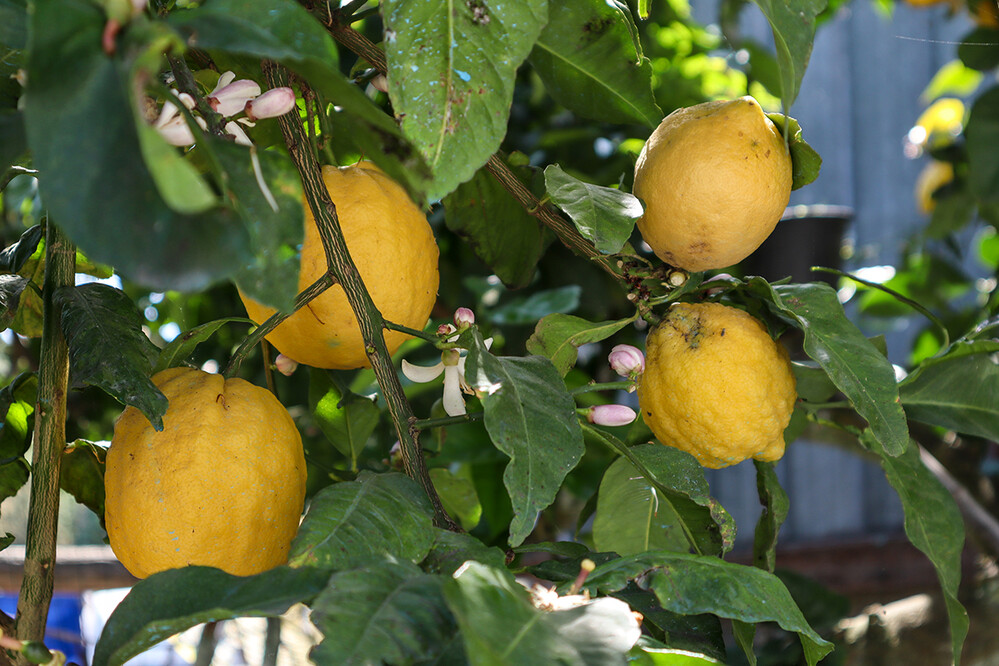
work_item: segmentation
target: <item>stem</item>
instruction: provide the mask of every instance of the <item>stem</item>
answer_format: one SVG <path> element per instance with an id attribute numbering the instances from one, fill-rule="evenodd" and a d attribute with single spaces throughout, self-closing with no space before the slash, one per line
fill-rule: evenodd
<path id="1" fill-rule="evenodd" d="M 416 420 L 412 422 L 412 427 L 421 430 L 429 429 L 437 427 L 470 423 L 482 420 L 484 416 L 484 412 L 477 412 L 458 416 L 453 416 L 434 418 Z"/>
<path id="2" fill-rule="evenodd" d="M 570 391 L 570 395 L 578 395 L 591 392 L 606 390 L 623 390 L 628 391 L 633 390 L 636 385 L 635 381 L 627 380 L 613 382 L 599 383 L 594 382 L 585 384 Z"/>
<path id="3" fill-rule="evenodd" d="M 417 437 L 419 431 L 411 425 L 416 420 L 404 393 L 383 336 L 384 320 L 371 298 L 349 253 L 343 237 L 335 207 L 323 180 L 319 163 L 314 153 L 306 149 L 309 145 L 300 121 L 288 114 L 279 118 L 280 127 L 290 154 L 298 169 L 309 205 L 317 224 L 327 258 L 329 269 L 343 288 L 351 308 L 359 324 L 369 361 L 385 398 L 399 438 L 406 473 L 421 485 L 433 506 L 436 525 L 455 531 L 462 530 L 447 514 L 431 480 Z M 263 61 L 263 70 L 269 87 L 288 86 L 287 70 L 270 61 Z"/>
<path id="4" fill-rule="evenodd" d="M 229 138 L 224 128 L 226 120 L 210 106 L 205 98 L 201 93 L 191 71 L 183 57 L 168 54 L 167 59 L 179 90 L 188 94 L 195 100 L 195 107 L 206 123 L 209 132 L 223 138 Z M 177 100 L 178 107 L 181 104 Z"/>
<path id="5" fill-rule="evenodd" d="M 387 329 L 405 333 L 411 336 L 423 339 L 435 345 L 441 342 L 441 338 L 434 334 L 424 331 L 415 329 L 386 320 L 383 320 L 383 327 Z"/>
<path id="6" fill-rule="evenodd" d="M 46 260 L 43 289 L 43 323 L 38 380 L 38 397 L 36 406 L 27 537 L 23 579 L 17 608 L 16 633 L 21 640 L 42 641 L 54 586 L 60 472 L 62 455 L 66 442 L 65 432 L 68 373 L 68 349 L 60 327 L 60 313 L 54 301 L 54 295 L 59 288 L 73 285 L 76 253 L 74 246 L 50 220 L 46 234 Z"/>

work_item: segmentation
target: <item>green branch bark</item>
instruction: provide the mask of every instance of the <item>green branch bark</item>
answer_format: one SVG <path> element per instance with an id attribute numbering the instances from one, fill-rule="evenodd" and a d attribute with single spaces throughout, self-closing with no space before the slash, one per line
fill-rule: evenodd
<path id="1" fill-rule="evenodd" d="M 330 272 L 343 289 L 360 328 L 366 348 L 366 353 L 385 399 L 399 438 L 405 469 L 408 475 L 421 485 L 434 507 L 435 522 L 438 526 L 455 531 L 462 530 L 447 514 L 433 485 L 418 440 L 418 429 L 412 425 L 416 420 L 405 396 L 384 340 L 383 330 L 385 322 L 367 290 L 350 256 L 342 234 L 335 206 L 324 183 L 317 157 L 309 148 L 310 144 L 302 126 L 294 114 L 287 114 L 279 118 L 280 127 L 287 146 L 300 175 L 308 204 L 316 221 L 323 244 Z M 289 85 L 287 71 L 274 63 L 266 61 L 262 66 L 269 88 Z"/>
<path id="2" fill-rule="evenodd" d="M 60 327 L 60 314 L 54 302 L 54 294 L 59 288 L 74 285 L 75 247 L 51 221 L 47 226 L 46 245 L 46 259 L 43 290 L 43 326 L 35 423 L 24 573 L 17 609 L 16 632 L 18 639 L 26 641 L 42 641 L 53 591 L 59 500 L 59 482 L 62 454 L 66 444 L 65 430 L 68 375 L 68 349 Z"/>

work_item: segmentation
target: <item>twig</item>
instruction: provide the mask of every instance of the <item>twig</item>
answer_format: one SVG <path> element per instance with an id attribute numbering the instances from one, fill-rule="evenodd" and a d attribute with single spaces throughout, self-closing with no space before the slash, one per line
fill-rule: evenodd
<path id="1" fill-rule="evenodd" d="M 335 207 L 323 180 L 316 155 L 308 149 L 310 145 L 299 120 L 287 114 L 279 118 L 280 127 L 290 154 L 298 169 L 309 205 L 317 224 L 330 270 L 344 289 L 348 301 L 359 325 L 373 371 L 385 398 L 399 438 L 405 469 L 408 475 L 420 484 L 433 506 L 436 525 L 455 531 L 462 530 L 447 514 L 433 485 L 418 440 L 418 430 L 410 425 L 416 420 L 406 398 L 385 342 L 383 332 L 384 320 L 371 298 L 349 253 L 343 237 Z M 263 64 L 263 72 L 270 87 L 287 86 L 289 79 L 287 71 L 275 63 L 266 60 Z"/>
<path id="2" fill-rule="evenodd" d="M 230 138 L 224 128 L 226 120 L 210 106 L 200 91 L 192 73 L 183 57 L 174 55 L 168 55 L 167 59 L 173 73 L 177 87 L 180 91 L 191 95 L 195 102 L 195 107 L 205 121 L 209 132 L 216 136 L 228 139 Z"/>

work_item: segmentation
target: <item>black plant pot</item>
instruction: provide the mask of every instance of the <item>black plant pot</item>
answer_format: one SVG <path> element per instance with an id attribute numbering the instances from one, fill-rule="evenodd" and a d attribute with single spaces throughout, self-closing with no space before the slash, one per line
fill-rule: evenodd
<path id="1" fill-rule="evenodd" d="M 824 281 L 834 285 L 837 277 L 828 273 L 810 271 L 813 266 L 819 266 L 839 269 L 842 264 L 841 250 L 844 232 L 853 215 L 852 209 L 843 206 L 814 205 L 789 207 L 771 235 L 758 249 L 741 263 L 740 267 L 745 275 L 758 275 L 772 282 L 790 276 L 793 282 L 805 282 Z"/>

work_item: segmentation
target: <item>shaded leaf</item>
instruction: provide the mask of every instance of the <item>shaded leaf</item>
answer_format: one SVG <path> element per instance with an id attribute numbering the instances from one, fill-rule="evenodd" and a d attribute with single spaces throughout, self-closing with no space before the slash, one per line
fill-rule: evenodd
<path id="1" fill-rule="evenodd" d="M 191 566 L 157 573 L 137 583 L 111 614 L 96 645 L 92 666 L 118 666 L 163 640 L 201 623 L 244 617 L 263 617 L 280 615 L 296 603 L 309 601 L 323 589 L 330 574 L 323 569 L 309 568 L 296 569 L 283 566 L 252 576 L 238 577 L 210 567 Z"/>
<path id="2" fill-rule="evenodd" d="M 506 553 L 497 547 L 486 546 L 482 541 L 466 533 L 459 533 L 437 528 L 436 533 L 436 539 L 430 551 L 421 564 L 422 568 L 431 573 L 439 573 L 451 576 L 467 561 L 474 560 L 495 568 L 501 569 L 505 568 Z"/>
<path id="3" fill-rule="evenodd" d="M 754 535 L 753 558 L 755 566 L 773 573 L 775 568 L 777 542 L 780 529 L 786 519 L 789 508 L 788 496 L 781 486 L 773 463 L 754 460 L 758 494 L 763 510 L 757 523 Z"/>
<path id="4" fill-rule="evenodd" d="M 12 462 L 0 466 L 0 501 L 15 496 L 28 480 L 30 473 L 30 466 L 24 458 L 20 458 Z"/>
<path id="5" fill-rule="evenodd" d="M 557 164 L 547 166 L 544 172 L 546 189 L 553 202 L 569 215 L 581 235 L 591 241 L 599 252 L 610 254 L 619 252 L 631 236 L 636 222 L 644 213 L 644 208 L 640 200 L 632 194 L 615 188 L 598 186 L 576 179 L 561 169 Z"/>
<path id="6" fill-rule="evenodd" d="M 22 112 L 18 110 L 0 110 L 0 173 L 5 172 L 20 157 L 27 151 L 27 145 L 24 118 Z"/>
<path id="7" fill-rule="evenodd" d="M 657 126 L 664 115 L 655 100 L 652 89 L 652 62 L 643 56 L 635 25 L 626 4 L 616 0 L 585 0 L 585 1 L 549 3 L 549 19 L 528 59 L 548 91 L 558 102 L 578 115 L 600 121 L 613 122 L 636 122 L 651 127 Z"/>
<path id="8" fill-rule="evenodd" d="M 971 191 L 985 203 L 999 202 L 999 155 L 988 148 L 999 142 L 999 87 L 993 87 L 980 95 L 973 104 L 964 131 L 966 139 L 965 143 L 968 157 L 968 177 Z M 991 51 L 994 49 L 977 49 L 981 51 Z"/>
<path id="9" fill-rule="evenodd" d="M 0 279 L 0 292 L 3 298 L 9 301 L 14 310 L 5 310 L 0 317 L 17 334 L 27 337 L 41 337 L 43 321 L 43 301 L 40 287 L 37 282 L 20 280 L 17 276 L 5 279 Z"/>
<path id="10" fill-rule="evenodd" d="M 801 0 L 792 3 L 773 0 L 753 0 L 767 18 L 772 28 L 780 73 L 781 87 L 780 95 L 785 112 L 790 109 L 798 94 L 803 76 L 811 54 L 816 26 L 816 16 L 826 7 L 826 0 Z"/>
<path id="11" fill-rule="evenodd" d="M 425 573 L 409 562 L 385 561 L 334 574 L 323 592 L 318 595 L 312 605 L 312 621 L 323 635 L 323 640 L 309 653 L 312 661 L 326 665 L 401 664 L 435 657 L 457 629 L 455 621 L 444 601 L 442 589 L 444 578 Z"/>
<path id="12" fill-rule="evenodd" d="M 555 313 L 561 313 L 570 312 L 578 308 L 582 290 L 579 285 L 569 285 L 558 288 L 536 292 L 527 297 L 510 301 L 489 312 L 489 317 L 494 324 L 509 325 L 524 325 L 533 324 L 543 317 Z"/>
<path id="13" fill-rule="evenodd" d="M 12 326 L 17 315 L 22 295 L 25 289 L 29 287 L 30 281 L 18 275 L 6 275 L 0 275 L 0 331 Z"/>
<path id="14" fill-rule="evenodd" d="M 23 0 L 0 0 L 0 43 L 12 49 L 23 49 L 27 46 L 28 28 L 28 21 L 27 2 Z"/>
<path id="15" fill-rule="evenodd" d="M 136 407 L 147 417 L 157 430 L 162 430 L 162 417 L 167 408 L 167 399 L 150 381 L 149 374 L 158 351 L 141 330 L 142 318 L 132 300 L 121 290 L 99 283 L 90 283 L 79 286 L 60 288 L 55 295 L 55 300 L 61 311 L 61 324 L 69 349 L 71 377 L 73 381 L 99 387 L 123 404 Z"/>
<path id="16" fill-rule="evenodd" d="M 364 472 L 354 481 L 334 484 L 316 494 L 292 544 L 289 561 L 293 566 L 321 566 L 339 570 L 355 567 L 386 556 L 418 562 L 426 556 L 433 544 L 436 536 L 432 522 L 432 510 L 425 494 L 417 483 L 399 473 L 375 474 Z"/>
<path id="17" fill-rule="evenodd" d="M 602 341 L 621 330 L 634 321 L 637 316 L 626 319 L 594 323 L 581 318 L 565 314 L 557 313 L 543 317 L 539 320 L 533 333 L 526 343 L 527 350 L 532 354 L 544 356 L 551 360 L 562 377 L 576 364 L 578 348 L 584 344 Z"/>
<path id="18" fill-rule="evenodd" d="M 477 526 L 482 516 L 482 507 L 478 499 L 475 487 L 471 480 L 452 473 L 450 469 L 440 468 L 432 468 L 430 472 L 430 477 L 446 512 L 457 520 L 464 529 L 470 530 Z"/>
<path id="19" fill-rule="evenodd" d="M 156 373 L 169 368 L 181 365 L 192 355 L 197 345 L 208 340 L 224 325 L 233 322 L 253 323 L 249 319 L 235 317 L 214 320 L 197 326 L 177 336 L 160 351 L 155 363 L 152 374 Z"/>
<path id="20" fill-rule="evenodd" d="M 486 429 L 494 445 L 511 459 L 502 476 L 513 505 L 515 515 L 510 527 L 510 545 L 519 545 L 533 529 L 537 513 L 551 504 L 565 477 L 576 465 L 583 453 L 582 433 L 575 414 L 575 402 L 567 392 L 561 377 L 549 360 L 542 357 L 497 357 L 488 353 L 479 333 L 475 331 L 474 339 L 466 360 L 466 382 L 481 398 Z"/>
<path id="21" fill-rule="evenodd" d="M 0 271 L 10 273 L 19 273 L 24 266 L 36 251 L 43 237 L 44 231 L 42 225 L 34 225 L 22 233 L 18 241 L 4 249 L 0 254 Z"/>
<path id="22" fill-rule="evenodd" d="M 72 495 L 77 502 L 85 506 L 97 515 L 103 527 L 105 502 L 104 473 L 107 448 L 100 444 L 84 440 L 77 440 L 64 449 L 60 470 L 60 488 Z"/>
<path id="23" fill-rule="evenodd" d="M 371 399 L 348 392 L 344 395 L 323 371 L 314 370 L 310 373 L 309 396 L 309 404 L 315 420 L 328 440 L 345 456 L 351 461 L 352 469 L 356 469 L 357 457 L 366 445 L 380 418 L 380 411 L 377 406 Z"/>
<path id="24" fill-rule="evenodd" d="M 385 51 L 388 68 L 388 91 L 394 111 L 406 136 L 414 143 L 429 165 L 434 178 L 427 195 L 431 200 L 440 199 L 471 178 L 498 148 L 506 134 L 516 71 L 530 51 L 547 19 L 547 2 L 543 0 L 525 0 L 515 3 L 488 3 L 477 0 L 457 3 L 446 0 L 425 0 L 421 2 L 386 0 L 380 4 L 385 36 Z"/>
<path id="25" fill-rule="evenodd" d="M 545 236 L 542 225 L 527 212 L 486 169 L 482 168 L 477 171 L 471 179 L 460 185 L 443 200 L 447 228 L 466 241 L 482 262 L 489 266 L 505 285 L 511 288 L 520 288 L 528 285 L 534 275 L 537 263 L 545 247 Z"/>
<path id="26" fill-rule="evenodd" d="M 786 136 L 792 162 L 792 190 L 798 189 L 813 182 L 819 175 L 822 162 L 821 156 L 802 138 L 802 131 L 797 119 L 778 113 L 766 114 Z"/>

